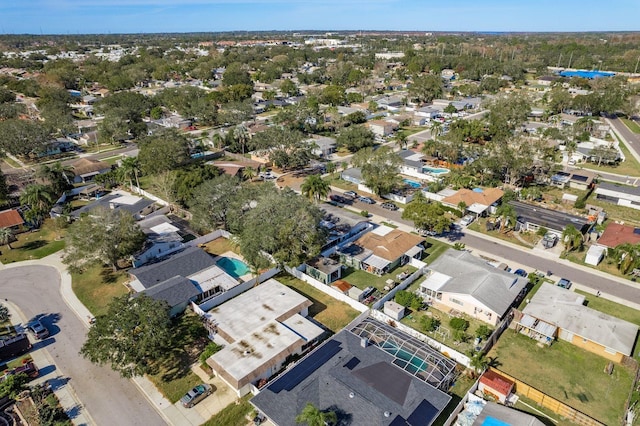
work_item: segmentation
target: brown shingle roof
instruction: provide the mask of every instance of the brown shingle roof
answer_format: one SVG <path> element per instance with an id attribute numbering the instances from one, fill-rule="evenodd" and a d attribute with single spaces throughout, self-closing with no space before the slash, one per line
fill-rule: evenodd
<path id="1" fill-rule="evenodd" d="M 343 280 L 336 280 L 332 285 L 332 287 L 343 293 L 345 293 L 349 291 L 352 287 L 353 286 Z"/>
<path id="2" fill-rule="evenodd" d="M 610 223 L 598 241 L 598 243 L 604 246 L 612 248 L 625 243 L 636 244 L 640 244 L 640 228 L 636 228 L 632 226 L 614 223 Z"/>
<path id="3" fill-rule="evenodd" d="M 367 233 L 354 243 L 373 252 L 377 256 L 392 262 L 397 259 L 413 247 L 423 242 L 424 238 L 416 235 L 407 233 L 397 229 L 395 229 L 383 236 L 372 232 Z"/>
<path id="4" fill-rule="evenodd" d="M 0 228 L 5 228 L 22 225 L 24 221 L 17 210 L 13 209 L 0 212 Z"/>
<path id="5" fill-rule="evenodd" d="M 97 160 L 90 159 L 86 158 L 82 158 L 72 163 L 73 172 L 78 176 L 84 175 L 90 173 L 97 172 L 102 170 L 109 169 L 111 166 L 107 163 Z"/>
<path id="6" fill-rule="evenodd" d="M 466 206 L 470 206 L 475 203 L 487 206 L 489 206 L 496 202 L 503 196 L 504 192 L 497 188 L 489 188 L 485 189 L 481 192 L 477 192 L 464 188 L 462 188 L 452 196 L 446 197 L 441 201 L 444 203 L 456 206 L 461 202 L 465 202 Z"/>

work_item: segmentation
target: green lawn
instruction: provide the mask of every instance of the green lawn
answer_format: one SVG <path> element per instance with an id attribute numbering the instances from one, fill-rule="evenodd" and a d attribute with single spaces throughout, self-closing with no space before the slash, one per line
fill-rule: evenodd
<path id="1" fill-rule="evenodd" d="M 72 273 L 72 287 L 74 292 L 78 298 L 92 313 L 95 317 L 106 313 L 109 302 L 115 297 L 126 294 L 128 290 L 123 284 L 128 278 L 126 272 L 122 271 L 115 272 L 110 268 L 105 268 L 99 265 L 95 265 L 90 267 L 82 273 Z"/>
<path id="2" fill-rule="evenodd" d="M 597 164 L 589 163 L 581 163 L 580 166 L 591 170 L 613 173 L 630 176 L 640 176 L 640 165 L 631 153 L 626 145 L 615 132 L 614 133 L 619 143 L 619 146 L 625 157 L 625 161 L 613 166 L 604 165 L 598 166 Z"/>
<path id="3" fill-rule="evenodd" d="M 606 374 L 603 370 L 610 363 L 606 359 L 563 341 L 554 342 L 550 347 L 540 347 L 532 339 L 509 329 L 502 336 L 488 355 L 496 360 L 497 368 L 580 411 L 608 425 L 621 424 L 625 402 L 631 389 L 634 375 L 630 368 L 615 364 L 612 375 Z"/>
<path id="4" fill-rule="evenodd" d="M 226 252 L 231 251 L 237 254 L 240 254 L 240 247 L 229 239 L 221 237 L 214 240 L 204 245 L 204 249 L 210 254 L 215 256 L 220 255 Z"/>
<path id="5" fill-rule="evenodd" d="M 627 119 L 628 118 L 620 118 L 620 119 L 629 129 L 630 130 L 635 133 L 640 133 L 640 125 L 638 125 L 635 121 Z"/>
<path id="6" fill-rule="evenodd" d="M 350 267 L 347 268 L 345 273 L 343 273 L 342 279 L 346 281 L 350 284 L 362 290 L 363 290 L 367 287 L 372 286 L 380 291 L 384 291 L 384 287 L 387 286 L 386 281 L 390 279 L 395 281 L 397 285 L 400 281 L 396 277 L 399 273 L 406 272 L 411 274 L 418 269 L 410 265 L 406 265 L 395 269 L 391 272 L 380 276 L 372 274 L 362 270 L 357 270 Z"/>
<path id="7" fill-rule="evenodd" d="M 528 248 L 532 248 L 535 244 L 526 241 L 524 236 L 520 239 L 516 237 L 514 232 L 510 230 L 507 233 L 498 231 L 500 230 L 491 231 L 487 231 L 486 226 L 487 218 L 480 218 L 468 226 L 468 228 L 474 231 L 482 233 L 498 239 L 506 241 Z"/>
<path id="8" fill-rule="evenodd" d="M 4 163 L 5 162 L 10 166 L 14 168 L 21 168 L 21 165 L 14 160 L 8 157 L 3 158 Z"/>
<path id="9" fill-rule="evenodd" d="M 596 266 L 591 265 L 584 262 L 587 251 L 587 247 L 583 247 L 583 249 L 579 251 L 573 251 L 568 254 L 564 257 L 572 262 L 589 268 L 594 269 L 616 276 L 630 280 L 631 275 L 624 275 L 619 271 L 615 262 L 610 259 L 605 257 L 600 263 Z"/>
<path id="10" fill-rule="evenodd" d="M 309 316 L 313 318 L 335 333 L 339 331 L 343 328 L 359 315 L 359 312 L 345 303 L 333 298 L 325 293 L 298 279 L 286 273 L 281 273 L 274 278 L 306 297 L 314 303 L 309 309 Z"/>
<path id="11" fill-rule="evenodd" d="M 61 229 L 57 229 L 53 219 L 46 219 L 40 229 L 34 232 L 26 232 L 15 235 L 17 240 L 11 243 L 12 250 L 5 245 L 1 247 L 0 262 L 4 264 L 26 260 L 43 258 L 64 248 L 64 240 L 62 239 L 65 231 Z"/>
<path id="12" fill-rule="evenodd" d="M 235 402 L 230 404 L 222 410 L 210 418 L 203 426 L 245 426 L 248 422 L 247 416 L 255 409 L 249 402 L 252 396 L 253 395 L 249 394 Z"/>
<path id="13" fill-rule="evenodd" d="M 425 255 L 422 260 L 430 264 L 434 262 L 440 255 L 450 248 L 452 248 L 452 246 L 448 244 L 432 238 L 427 237 L 426 240 Z"/>
<path id="14" fill-rule="evenodd" d="M 157 372 L 148 376 L 164 395 L 168 399 L 173 403 L 177 402 L 185 393 L 203 381 L 191 370 L 190 366 L 197 361 L 200 354 L 204 349 L 209 340 L 206 336 L 206 332 L 199 317 L 193 313 L 185 313 L 174 320 L 172 334 L 171 348 L 168 352 L 164 353 L 156 366 Z"/>

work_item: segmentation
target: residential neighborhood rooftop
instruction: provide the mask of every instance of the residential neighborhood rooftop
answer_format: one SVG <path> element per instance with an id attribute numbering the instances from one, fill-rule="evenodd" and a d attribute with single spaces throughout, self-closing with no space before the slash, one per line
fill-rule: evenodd
<path id="1" fill-rule="evenodd" d="M 22 225 L 24 222 L 19 212 L 15 209 L 11 209 L 0 212 L 0 228 L 10 228 L 16 226 Z"/>
<path id="2" fill-rule="evenodd" d="M 513 206 L 518 217 L 519 222 L 523 222 L 533 223 L 539 226 L 543 226 L 551 230 L 562 232 L 566 226 L 573 225 L 578 231 L 585 232 L 590 222 L 588 218 L 583 217 L 545 208 L 540 206 L 525 203 L 517 201 L 509 201 L 509 204 Z"/>
<path id="3" fill-rule="evenodd" d="M 606 247 L 613 248 L 621 244 L 640 244 L 640 228 L 633 226 L 613 222 L 608 225 L 598 240 L 597 243 Z"/>

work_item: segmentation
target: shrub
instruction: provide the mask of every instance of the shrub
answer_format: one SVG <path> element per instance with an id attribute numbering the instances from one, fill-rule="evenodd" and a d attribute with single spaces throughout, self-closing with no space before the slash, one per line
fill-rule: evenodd
<path id="1" fill-rule="evenodd" d="M 467 341 L 469 338 L 469 337 L 465 332 L 464 330 L 458 329 L 459 330 L 454 330 L 453 335 L 454 342 L 455 341 L 462 342 L 462 343 Z"/>
<path id="2" fill-rule="evenodd" d="M 440 321 L 437 319 L 432 317 L 422 316 L 421 321 L 422 329 L 426 332 L 432 332 L 436 330 L 440 325 Z"/>
<path id="3" fill-rule="evenodd" d="M 200 356 L 200 362 L 205 363 L 207 359 L 216 353 L 223 349 L 223 346 L 219 345 L 214 342 L 210 342 Z"/>
<path id="4" fill-rule="evenodd" d="M 548 231 L 548 229 L 542 226 L 541 228 L 540 226 L 536 233 L 536 235 L 540 236 L 544 236 Z"/>
<path id="5" fill-rule="evenodd" d="M 409 292 L 405 290 L 399 290 L 395 296 L 395 302 L 403 306 L 408 307 L 414 310 L 418 310 L 422 306 L 422 302 L 421 298 L 413 293 Z"/>
<path id="6" fill-rule="evenodd" d="M 369 212 L 366 210 L 362 210 L 360 213 L 360 215 L 364 217 L 368 217 L 369 216 Z"/>
<path id="7" fill-rule="evenodd" d="M 462 318 L 453 317 L 449 322 L 449 324 L 454 330 L 458 330 L 465 331 L 467 330 L 469 326 L 469 322 Z"/>
<path id="8" fill-rule="evenodd" d="M 487 339 L 492 333 L 492 329 L 488 326 L 483 324 L 476 329 L 475 333 L 476 337 L 483 339 Z"/>

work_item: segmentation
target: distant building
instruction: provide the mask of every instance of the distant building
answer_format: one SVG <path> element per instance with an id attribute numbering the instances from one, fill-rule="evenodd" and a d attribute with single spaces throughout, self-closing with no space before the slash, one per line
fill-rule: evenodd
<path id="1" fill-rule="evenodd" d="M 601 182 L 595 190 L 596 197 L 597 199 L 613 203 L 618 205 L 640 210 L 640 187 L 627 186 L 623 185 L 606 182 Z"/>

